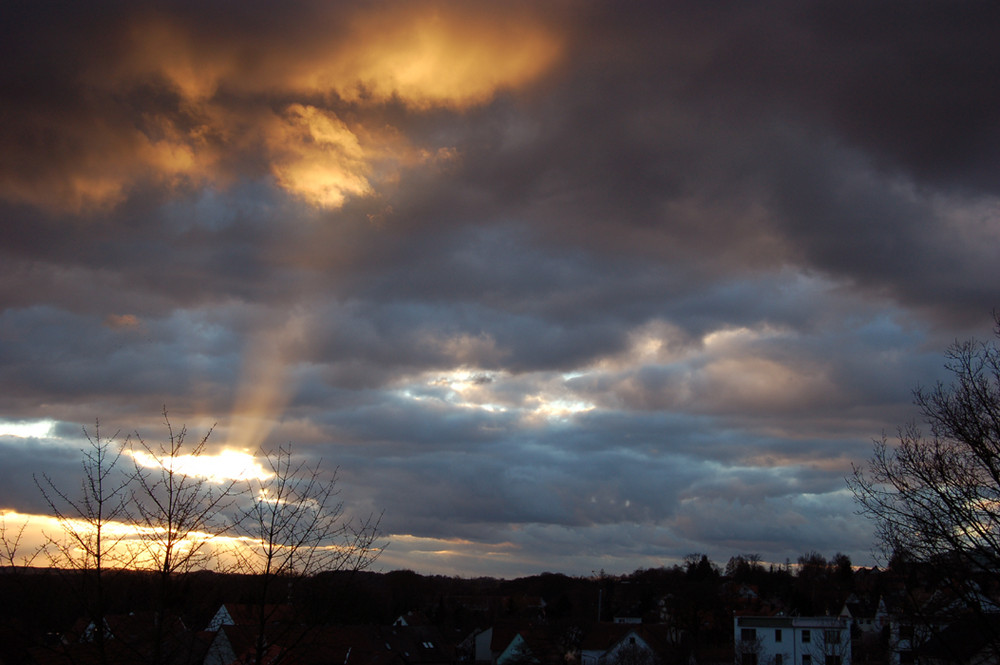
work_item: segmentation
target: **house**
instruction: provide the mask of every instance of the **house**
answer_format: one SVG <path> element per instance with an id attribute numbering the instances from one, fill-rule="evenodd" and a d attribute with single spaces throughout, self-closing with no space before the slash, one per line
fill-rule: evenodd
<path id="1" fill-rule="evenodd" d="M 680 657 L 681 640 L 677 631 L 663 624 L 645 624 L 601 623 L 595 625 L 585 634 L 581 643 L 580 656 L 580 665 L 610 665 L 617 662 L 641 663 L 674 662 L 686 660 Z"/>
<path id="2" fill-rule="evenodd" d="M 301 626 L 293 628 L 285 626 L 277 630 L 267 630 L 259 660 L 262 665 L 442 665 L 446 661 L 434 655 L 428 656 L 432 649 L 415 647 L 410 643 L 392 639 L 393 630 L 375 626 Z M 203 665 L 250 665 L 258 661 L 255 644 L 257 636 L 241 631 L 241 626 L 222 626 Z"/>
<path id="3" fill-rule="evenodd" d="M 543 627 L 530 627 L 516 632 L 494 661 L 494 665 L 559 665 L 565 662 L 565 653 L 554 638 L 552 632 Z"/>
<path id="4" fill-rule="evenodd" d="M 263 617 L 264 623 L 287 622 L 292 618 L 292 609 L 290 605 L 282 604 L 267 604 L 263 605 L 230 603 L 225 603 L 220 606 L 206 627 L 206 631 L 215 632 L 224 625 L 247 626 L 259 625 Z"/>
<path id="5" fill-rule="evenodd" d="M 428 626 L 433 624 L 428 617 L 422 612 L 414 611 L 410 611 L 405 614 L 398 616 L 392 626 Z"/>
<path id="6" fill-rule="evenodd" d="M 167 665 L 199 665 L 203 662 L 207 646 L 207 634 L 190 632 L 178 617 L 171 615 L 161 617 L 152 612 L 135 612 L 137 613 L 106 615 L 103 620 L 103 640 L 99 639 L 95 622 L 83 620 L 77 623 L 77 629 L 66 635 L 61 643 L 52 647 L 42 647 L 29 650 L 28 661 L 37 665 L 75 665 L 108 662 L 124 665 L 143 665 L 154 660 Z"/>
<path id="7" fill-rule="evenodd" d="M 397 646 L 385 639 L 384 630 L 376 626 L 326 626 L 311 634 L 308 639 L 293 652 L 290 662 L 296 665 L 406 665 L 414 661 L 403 658 L 404 654 L 397 650 Z"/>
<path id="8" fill-rule="evenodd" d="M 323 626 L 303 632 L 298 640 L 287 640 L 282 643 L 277 642 L 270 646 L 268 654 L 275 657 L 263 661 L 268 665 L 406 665 L 413 661 L 408 661 L 385 638 L 382 628 L 375 626 Z"/>
<path id="9" fill-rule="evenodd" d="M 507 649 L 518 634 L 519 627 L 511 624 L 503 623 L 490 628 L 489 661 L 492 665 L 496 665 L 500 657 Z"/>
<path id="10" fill-rule="evenodd" d="M 837 616 L 802 617 L 794 616 L 735 616 L 734 621 L 734 636 L 736 660 L 739 665 L 851 665 L 851 639 L 849 622 L 845 617 Z"/>
<path id="11" fill-rule="evenodd" d="M 946 634 L 953 623 L 959 623 L 954 633 L 961 634 L 966 630 L 962 625 L 970 616 L 978 614 L 985 618 L 1000 614 L 1000 606 L 972 584 L 964 596 L 946 585 L 929 592 L 925 589 L 920 593 L 910 593 L 906 599 L 898 598 L 890 602 L 887 621 L 888 631 L 888 665 L 911 665 L 919 660 L 928 661 L 940 659 L 940 641 L 934 658 L 918 655 L 937 635 Z M 956 641 L 953 636 L 946 640 L 952 644 Z"/>
<path id="12" fill-rule="evenodd" d="M 455 662 L 455 647 L 445 639 L 438 628 L 428 625 L 400 625 L 396 624 L 391 627 L 381 629 L 380 634 L 382 640 L 388 649 L 399 655 L 406 665 L 448 665 Z"/>
<path id="13" fill-rule="evenodd" d="M 493 627 L 487 629 L 475 631 L 471 637 L 471 643 L 470 648 L 472 661 L 478 664 L 485 665 L 492 662 L 491 646 L 493 635 Z"/>
<path id="14" fill-rule="evenodd" d="M 202 665 L 216 665 L 247 664 L 259 661 L 265 665 L 279 663 L 291 663 L 298 665 L 451 665 L 455 662 L 453 646 L 443 639 L 439 630 L 432 626 L 311 626 L 303 624 L 283 624 L 275 622 L 265 625 L 262 635 L 258 626 L 236 625 L 221 625 L 209 647 Z"/>
<path id="15" fill-rule="evenodd" d="M 848 620 L 849 624 L 855 626 L 861 633 L 868 633 L 880 631 L 887 620 L 888 614 L 884 599 L 880 597 L 875 605 L 869 600 L 852 593 L 845 601 L 840 613 L 840 616 Z"/>
<path id="16" fill-rule="evenodd" d="M 250 626 L 236 626 L 227 624 L 221 626 L 213 635 L 204 659 L 203 665 L 228 665 L 240 659 L 244 659 L 247 653 L 251 653 L 256 643 L 256 633 Z"/>
<path id="17" fill-rule="evenodd" d="M 282 640 L 283 633 L 291 631 L 300 632 L 290 621 L 292 614 L 291 607 L 287 605 L 260 605 L 227 603 L 220 606 L 205 629 L 212 635 L 204 660 L 204 665 L 228 665 L 238 659 L 245 659 L 249 653 L 254 653 L 259 639 L 263 639 L 264 644 L 271 645 Z"/>

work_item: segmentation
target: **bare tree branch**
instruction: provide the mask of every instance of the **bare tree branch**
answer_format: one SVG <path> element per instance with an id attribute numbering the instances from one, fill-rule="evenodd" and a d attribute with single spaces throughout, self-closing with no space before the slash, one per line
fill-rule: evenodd
<path id="1" fill-rule="evenodd" d="M 0 518 L 0 566 L 9 568 L 14 571 L 31 567 L 36 559 L 45 552 L 45 546 L 41 545 L 29 552 L 24 552 L 21 545 L 28 522 L 27 518 L 15 529 L 7 524 L 8 513 L 1 513 Z"/>
<path id="2" fill-rule="evenodd" d="M 347 518 L 339 493 L 337 471 L 325 477 L 320 462 L 310 466 L 304 461 L 295 461 L 290 446 L 263 453 L 271 473 L 265 478 L 248 480 L 245 495 L 251 503 L 233 521 L 233 533 L 239 537 L 239 544 L 234 550 L 237 571 L 255 576 L 258 581 L 256 596 L 257 618 L 254 663 L 258 665 L 265 654 L 270 608 L 275 609 L 272 596 L 279 581 L 288 589 L 293 581 L 327 571 L 360 570 L 372 565 L 385 545 L 378 543 L 380 516 L 372 515 L 360 520 Z M 307 636 L 301 629 L 289 627 L 297 642 Z M 280 639 L 289 650 L 295 645 Z M 276 657 L 272 649 L 269 659 Z"/>
<path id="3" fill-rule="evenodd" d="M 897 441 L 891 442 L 884 436 L 875 442 L 873 454 L 866 467 L 855 467 L 848 482 L 862 513 L 873 520 L 883 560 L 901 559 L 927 566 L 937 574 L 953 599 L 950 613 L 982 614 L 996 611 L 995 604 L 986 599 L 1000 591 L 1000 349 L 995 342 L 956 342 L 948 351 L 946 367 L 952 374 L 952 382 L 914 390 L 914 400 L 922 415 L 926 431 L 912 422 L 899 428 Z M 1000 339 L 1000 317 L 995 312 L 996 333 Z"/>
<path id="4" fill-rule="evenodd" d="M 129 451 L 134 463 L 129 506 L 129 519 L 136 531 L 140 550 L 138 566 L 155 571 L 158 581 L 155 603 L 157 618 L 153 643 L 153 665 L 158 665 L 170 658 L 164 652 L 166 615 L 172 604 L 171 582 L 176 573 L 188 571 L 205 563 L 210 553 L 207 546 L 210 541 L 227 530 L 226 512 L 232 504 L 237 488 L 237 480 L 214 481 L 184 472 L 182 462 L 186 459 L 196 458 L 204 454 L 212 429 L 193 446 L 186 445 L 187 429 L 183 426 L 175 432 L 164 407 L 163 416 L 168 438 L 156 445 L 150 444 L 137 432 L 129 443 Z"/>
<path id="5" fill-rule="evenodd" d="M 128 567 L 135 561 L 127 544 L 128 532 L 118 526 L 127 521 L 126 504 L 128 495 L 129 479 L 118 466 L 124 447 L 117 441 L 118 433 L 106 438 L 101 435 L 100 422 L 96 421 L 93 435 L 83 428 L 89 445 L 82 450 L 82 475 L 79 494 L 73 497 L 63 490 L 47 475 L 35 476 L 35 483 L 61 527 L 61 537 L 48 536 L 50 561 L 54 566 L 82 571 L 80 594 L 94 629 L 93 637 L 101 662 L 106 662 L 105 639 L 105 618 L 107 603 L 104 581 L 105 571 L 112 568 Z"/>

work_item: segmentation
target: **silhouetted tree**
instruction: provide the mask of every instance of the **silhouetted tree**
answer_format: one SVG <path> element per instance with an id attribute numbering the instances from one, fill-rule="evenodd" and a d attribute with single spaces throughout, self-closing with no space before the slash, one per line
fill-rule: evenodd
<path id="1" fill-rule="evenodd" d="M 685 570 L 688 577 L 697 581 L 705 581 L 718 578 L 720 574 L 719 568 L 710 560 L 707 554 L 695 553 L 685 556 Z"/>
<path id="2" fill-rule="evenodd" d="M 93 435 L 84 427 L 88 445 L 82 451 L 82 475 L 79 494 L 72 494 L 62 488 L 48 475 L 35 476 L 35 483 L 63 531 L 59 537 L 48 535 L 48 553 L 54 566 L 78 571 L 74 578 L 78 581 L 77 592 L 87 617 L 93 625 L 93 631 L 89 638 L 95 645 L 99 660 L 103 663 L 107 661 L 105 620 L 107 601 L 105 582 L 107 569 L 130 566 L 134 561 L 134 554 L 127 545 L 130 533 L 121 527 L 127 520 L 129 477 L 123 474 L 119 464 L 124 446 L 117 441 L 117 434 L 106 438 L 101 435 L 100 424 L 97 420 Z"/>
<path id="3" fill-rule="evenodd" d="M 241 544 L 233 550 L 237 572 L 252 575 L 256 581 L 256 634 L 252 663 L 260 665 L 268 648 L 267 632 L 277 605 L 272 597 L 276 586 L 290 588 L 298 580 L 312 577 L 321 572 L 364 570 L 376 560 L 385 545 L 378 543 L 380 516 L 370 515 L 362 519 L 352 519 L 345 515 L 343 502 L 338 498 L 337 475 L 324 476 L 319 462 L 312 466 L 293 460 L 291 447 L 279 447 L 277 451 L 264 454 L 270 471 L 269 476 L 248 480 L 245 495 L 251 504 L 234 519 L 233 531 Z M 271 649 L 267 656 L 272 664 L 285 655 Z"/>
<path id="4" fill-rule="evenodd" d="M 850 590 L 853 586 L 853 581 L 854 571 L 852 561 L 848 555 L 839 552 L 829 561 L 838 584 L 844 590 Z"/>
<path id="5" fill-rule="evenodd" d="M 137 431 L 129 442 L 134 466 L 128 505 L 128 516 L 137 533 L 139 565 L 154 572 L 157 580 L 154 603 L 155 617 L 151 659 L 154 665 L 160 665 L 173 655 L 164 652 L 167 614 L 173 602 L 171 591 L 172 580 L 177 573 L 189 571 L 206 562 L 209 552 L 207 545 L 212 538 L 230 528 L 225 515 L 233 500 L 237 485 L 236 479 L 215 481 L 185 471 L 184 461 L 202 456 L 212 432 L 211 428 L 194 446 L 186 445 L 187 429 L 183 426 L 178 430 L 174 429 L 164 408 L 163 416 L 167 437 L 158 444 L 149 444 Z"/>
<path id="6" fill-rule="evenodd" d="M 995 340 L 988 342 L 972 340 L 953 344 L 945 355 L 952 381 L 914 390 L 914 399 L 927 430 L 914 423 L 901 426 L 894 444 L 884 436 L 875 442 L 873 456 L 865 467 L 856 468 L 848 483 L 863 513 L 874 522 L 881 551 L 885 559 L 904 553 L 909 566 L 931 566 L 930 570 L 943 574 L 951 593 L 963 603 L 965 611 L 982 612 L 983 592 L 990 593 L 1000 587 L 1000 351 Z M 995 313 L 995 334 L 1000 336 L 1000 317 Z"/>
<path id="7" fill-rule="evenodd" d="M 750 583 L 755 582 L 759 574 L 763 572 L 760 555 L 755 553 L 743 554 L 732 556 L 725 567 L 725 575 L 737 582 L 744 583 Z"/>

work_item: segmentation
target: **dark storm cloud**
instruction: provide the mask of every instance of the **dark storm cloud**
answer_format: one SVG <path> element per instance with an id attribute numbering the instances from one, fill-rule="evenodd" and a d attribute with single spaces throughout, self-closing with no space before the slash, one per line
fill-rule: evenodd
<path id="1" fill-rule="evenodd" d="M 803 262 L 823 271 L 963 316 L 978 316 L 992 295 L 980 277 L 989 264 L 975 249 L 978 240 L 996 240 L 977 223 L 956 230 L 946 206 L 936 207 L 934 198 L 954 190 L 947 177 L 931 178 L 925 165 L 903 157 L 881 164 L 882 138 L 897 134 L 899 144 L 922 146 L 932 155 L 939 133 L 969 132 L 970 138 L 997 129 L 990 118 L 972 127 L 962 121 L 972 95 L 981 109 L 993 107 L 991 78 L 979 63 L 997 61 L 996 48 L 980 21 L 995 25 L 995 16 L 965 10 L 949 17 L 947 31 L 969 29 L 971 41 L 924 39 L 937 26 L 938 12 L 899 6 L 897 19 L 847 11 L 825 33 L 818 8 L 772 4 L 767 7 L 664 11 L 637 17 L 599 12 L 590 19 L 580 67 L 555 85 L 556 105 L 548 97 L 538 103 L 543 115 L 519 122 L 535 129 L 530 139 L 509 152 L 493 149 L 504 144 L 504 128 L 515 134 L 519 118 L 487 126 L 492 159 L 477 160 L 467 173 L 517 186 L 518 190 L 490 189 L 505 201 L 525 202 L 552 231 L 552 242 L 582 242 L 681 262 L 700 280 L 742 266 Z M 874 75 L 887 79 L 877 98 L 925 96 L 913 75 L 929 59 L 954 72 L 965 94 L 958 98 L 929 91 L 924 104 L 902 114 L 903 104 L 873 106 L 862 118 L 867 126 L 832 121 L 846 114 Z M 966 150 L 938 156 L 958 169 L 983 168 L 980 183 L 992 183 L 991 168 Z M 919 130 L 901 128 L 897 117 L 909 118 L 927 116 Z M 994 192 L 980 185 L 966 205 Z M 689 267 L 689 252 L 697 252 L 697 265 Z M 927 103 L 942 107 L 936 114 L 925 111 Z M 544 116 L 544 109 L 558 109 L 558 116 Z"/>
<path id="2" fill-rule="evenodd" d="M 49 509 L 35 483 L 36 475 L 40 482 L 44 483 L 40 470 L 39 459 L 40 453 L 46 456 L 44 472 L 60 487 L 74 487 L 78 485 L 79 458 L 78 451 L 68 449 L 39 437 L 24 437 L 0 436 L 0 453 L 3 457 L 4 470 L 4 481 L 0 486 L 0 506 L 15 506 L 23 512 L 43 514 Z"/>
<path id="3" fill-rule="evenodd" d="M 864 556 L 871 536 L 854 514 L 842 480 L 880 433 L 914 417 L 909 389 L 942 376 L 940 351 L 953 339 L 983 333 L 996 300 L 998 105 L 999 11 L 987 3 L 733 2 L 665 5 L 387 2 L 362 7 L 301 1 L 287 5 L 179 3 L 5 6 L 0 30 L 0 424 L 39 418 L 62 423 L 50 440 L 53 474 L 68 479 L 83 422 L 157 433 L 163 405 L 198 429 L 218 420 L 212 449 L 294 441 L 302 456 L 339 462 L 350 511 L 384 510 L 398 565 L 447 572 L 523 572 L 656 564 L 695 551 L 756 551 L 777 562 L 810 549 Z M 4 437 L 5 467 L 23 476 L 36 460 L 30 444 Z M 18 481 L 0 499 L 25 511 L 41 509 L 30 485 Z"/>
<path id="4" fill-rule="evenodd" d="M 791 7 L 783 19 L 755 24 L 763 33 L 742 35 L 728 43 L 718 59 L 721 83 L 746 89 L 745 82 L 753 82 L 748 94 L 773 105 L 775 95 L 782 102 L 816 115 L 820 122 L 829 122 L 849 140 L 893 167 L 900 166 L 923 180 L 995 193 L 997 130 L 996 116 L 989 112 L 1000 100 L 994 87 L 987 84 L 1000 55 L 990 33 L 1000 20 L 1000 14 L 992 3 L 976 2 L 955 6 L 946 3 L 884 4 L 822 2 Z"/>
<path id="5" fill-rule="evenodd" d="M 592 13 L 590 26 L 603 25 L 604 44 L 624 62 L 659 69 L 660 77 L 622 79 L 622 85 L 649 90 L 669 90 L 734 123 L 768 120 L 827 127 L 833 137 L 843 139 L 907 172 L 938 182 L 994 191 L 995 179 L 988 176 L 996 166 L 997 119 L 989 110 L 998 104 L 997 90 L 990 83 L 1000 54 L 992 34 L 1000 15 L 993 3 L 888 3 L 877 6 L 862 2 L 772 2 L 750 6 L 732 2 L 708 6 L 682 5 L 666 8 L 602 8 Z"/>

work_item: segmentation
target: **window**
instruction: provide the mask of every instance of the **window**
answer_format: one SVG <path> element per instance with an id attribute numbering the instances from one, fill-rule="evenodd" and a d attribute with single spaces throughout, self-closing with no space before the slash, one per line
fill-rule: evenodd
<path id="1" fill-rule="evenodd" d="M 837 655 L 826 655 L 825 660 L 825 665 L 841 665 L 841 656 Z"/>
<path id="2" fill-rule="evenodd" d="M 783 654 L 778 653 L 780 654 L 775 654 L 774 659 L 774 665 L 783 665 Z"/>
<path id="3" fill-rule="evenodd" d="M 741 665 L 758 665 L 758 655 L 755 653 L 741 653 Z"/>
<path id="4" fill-rule="evenodd" d="M 802 643 L 811 643 L 811 630 L 803 630 L 801 634 L 801 639 Z"/>
<path id="5" fill-rule="evenodd" d="M 778 643 L 782 642 L 782 630 L 780 629 L 776 629 L 775 632 L 775 642 L 779 642 Z"/>
<path id="6" fill-rule="evenodd" d="M 836 630 L 824 630 L 824 640 L 826 644 L 840 644 L 840 632 Z"/>
<path id="7" fill-rule="evenodd" d="M 741 631 L 741 641 L 746 642 L 756 641 L 756 630 L 752 628 L 742 628 Z"/>
<path id="8" fill-rule="evenodd" d="M 811 656 L 812 655 L 806 654 L 802 656 L 802 665 L 812 665 L 812 661 Z"/>

